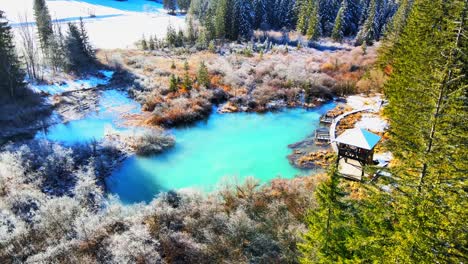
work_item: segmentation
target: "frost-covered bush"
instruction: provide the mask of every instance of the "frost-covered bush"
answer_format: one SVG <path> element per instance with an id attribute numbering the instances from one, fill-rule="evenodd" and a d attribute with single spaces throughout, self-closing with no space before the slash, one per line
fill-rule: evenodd
<path id="1" fill-rule="evenodd" d="M 161 152 L 168 148 L 175 146 L 175 140 L 172 136 L 157 132 L 147 132 L 141 136 L 135 139 L 136 146 L 135 144 L 136 154 L 138 155 L 147 156 L 152 154 L 156 154 Z"/>
<path id="2" fill-rule="evenodd" d="M 312 193 L 315 183 L 300 179 L 275 181 L 270 185 L 260 187 L 256 181 L 249 179 L 243 184 L 228 183 L 209 195 L 196 192 L 171 192 L 162 194 L 147 205 L 123 205 L 113 197 L 106 197 L 97 183 L 93 162 L 80 166 L 73 171 L 76 182 L 70 195 L 66 196 L 52 195 L 41 190 L 40 185 L 28 180 L 28 165 L 24 171 L 20 166 L 28 164 L 27 153 L 5 152 L 0 154 L 2 191 L 0 195 L 0 263 L 7 263 L 170 263 L 297 263 L 296 245 L 300 240 L 299 235 L 305 227 L 301 222 L 307 208 L 313 207 Z"/>

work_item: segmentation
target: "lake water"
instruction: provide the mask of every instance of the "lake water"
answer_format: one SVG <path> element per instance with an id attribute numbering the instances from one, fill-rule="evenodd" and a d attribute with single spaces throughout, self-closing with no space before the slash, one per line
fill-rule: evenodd
<path id="1" fill-rule="evenodd" d="M 174 148 L 162 154 L 151 157 L 132 157 L 126 160 L 114 174 L 107 179 L 107 185 L 112 193 L 117 194 L 124 203 L 147 202 L 160 192 L 175 189 L 194 188 L 209 191 L 224 181 L 233 181 L 242 182 L 247 176 L 252 176 L 264 183 L 276 177 L 291 178 L 297 175 L 304 175 L 309 172 L 294 168 L 289 163 L 287 157 L 291 152 L 287 145 L 301 140 L 313 132 L 318 125 L 320 115 L 332 108 L 333 104 L 328 104 L 312 111 L 301 109 L 290 109 L 275 113 L 259 114 L 252 113 L 212 114 L 207 121 L 200 122 L 191 127 L 171 130 L 176 138 L 176 144 Z"/>
<path id="2" fill-rule="evenodd" d="M 106 130 L 113 130 L 122 131 L 128 129 L 121 125 L 120 115 L 127 113 L 137 113 L 141 111 L 140 105 L 136 102 L 129 98 L 122 92 L 115 90 L 107 90 L 102 92 L 99 101 L 96 111 L 90 113 L 85 119 L 71 121 L 67 123 L 59 124 L 52 126 L 48 128 L 45 135 L 42 131 L 36 135 L 36 138 L 45 138 L 52 141 L 56 141 L 66 145 L 72 145 L 76 143 L 88 142 L 92 140 L 100 140 L 104 137 Z"/>
<path id="3" fill-rule="evenodd" d="M 176 137 L 176 146 L 163 154 L 147 157 L 130 156 L 106 181 L 110 191 L 119 196 L 124 203 L 147 202 L 160 192 L 175 189 L 188 189 L 193 188 L 209 191 L 224 181 L 241 182 L 247 177 L 252 176 L 264 183 L 276 177 L 291 178 L 297 175 L 304 175 L 310 172 L 297 169 L 290 165 L 287 157 L 291 152 L 287 145 L 300 141 L 312 133 L 319 124 L 319 116 L 332 108 L 335 104 L 331 103 L 312 110 L 296 108 L 267 114 L 245 113 L 220 114 L 215 112 L 206 120 L 184 128 L 172 129 L 168 131 Z M 69 145 L 76 143 L 102 139 L 108 129 L 123 131 L 129 128 L 120 125 L 122 113 L 137 113 L 141 110 L 138 104 L 117 90 L 102 91 L 97 111 L 90 114 L 86 118 L 50 127 L 46 134 L 40 133 L 36 136 Z"/>

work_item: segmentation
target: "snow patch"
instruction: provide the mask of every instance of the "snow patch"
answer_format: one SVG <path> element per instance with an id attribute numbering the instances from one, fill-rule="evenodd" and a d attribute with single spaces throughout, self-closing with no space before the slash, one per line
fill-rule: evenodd
<path id="1" fill-rule="evenodd" d="M 355 125 L 355 127 L 361 128 L 376 132 L 384 132 L 388 127 L 388 125 L 386 121 L 382 119 L 378 116 L 371 114 L 363 114 L 363 115 L 360 121 L 358 121 Z"/>
<path id="2" fill-rule="evenodd" d="M 354 110 L 360 109 L 366 107 L 371 107 L 375 110 L 373 111 L 378 111 L 382 105 L 383 103 L 381 95 L 377 95 L 372 97 L 367 97 L 363 95 L 354 95 L 346 97 L 347 105 L 351 106 Z"/>
<path id="3" fill-rule="evenodd" d="M 86 26 L 91 43 L 97 48 L 109 49 L 120 48 L 133 48 L 135 43 L 144 36 L 156 35 L 159 39 L 165 37 L 168 25 L 170 24 L 176 29 L 185 29 L 185 16 L 172 16 L 168 15 L 161 4 L 154 1 L 140 0 L 122 1 L 106 0 L 49 0 L 47 3 L 52 18 L 63 24 L 61 28 L 66 29 L 66 23 L 71 22 L 77 22 L 81 16 Z M 18 16 L 26 16 L 28 23 L 34 22 L 33 15 L 33 0 L 0 0 L 0 6 L 17 34 L 22 22 Z"/>
<path id="4" fill-rule="evenodd" d="M 374 154 L 373 158 L 374 160 L 380 162 L 376 165 L 379 167 L 384 167 L 388 165 L 389 163 L 393 158 L 392 153 L 390 152 L 386 152 L 382 153 L 378 153 Z"/>
<path id="5" fill-rule="evenodd" d="M 112 77 L 114 73 L 113 71 L 102 70 L 98 72 L 100 72 L 104 77 L 89 76 L 88 78 L 72 80 L 68 79 L 53 83 L 54 84 L 40 85 L 30 84 L 30 86 L 34 91 L 39 92 L 44 92 L 53 95 L 59 94 L 65 92 L 92 88 L 101 85 L 107 85 Z"/>

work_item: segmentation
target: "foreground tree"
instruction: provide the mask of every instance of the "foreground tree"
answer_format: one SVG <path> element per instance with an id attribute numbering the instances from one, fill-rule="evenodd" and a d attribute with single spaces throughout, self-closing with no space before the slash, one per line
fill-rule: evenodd
<path id="1" fill-rule="evenodd" d="M 4 15 L 3 11 L 0 11 L 0 96 L 2 97 L 9 96 L 12 100 L 17 96 L 17 92 L 25 87 L 24 82 L 24 73 L 21 68 L 19 60 L 17 56 L 15 46 L 14 47 L 13 35 L 11 31 L 11 28 L 8 24 Z"/>
<path id="2" fill-rule="evenodd" d="M 304 243 L 300 244 L 299 247 L 302 254 L 301 263 L 335 263 L 344 259 L 351 258 L 353 254 L 346 246 L 346 242 L 350 236 L 353 218 L 351 214 L 352 210 L 351 203 L 345 199 L 346 192 L 340 187 L 340 175 L 338 175 L 334 167 L 329 173 L 330 178 L 323 182 L 317 187 L 315 195 L 318 205 L 318 207 L 310 212 L 306 219 L 309 231 L 304 236 Z"/>
<path id="3" fill-rule="evenodd" d="M 390 103 L 387 110 L 392 126 L 391 146 L 394 154 L 401 163 L 394 175 L 400 178 L 401 195 L 395 197 L 400 205 L 397 210 L 401 218 L 396 228 L 395 237 L 401 239 L 395 246 L 395 260 L 402 262 L 412 261 L 419 262 L 460 262 L 467 253 L 466 246 L 467 237 L 466 232 L 460 231 L 466 229 L 467 213 L 466 179 L 468 151 L 466 145 L 468 126 L 467 122 L 468 116 L 466 98 L 468 91 L 468 75 L 467 2 L 459 0 L 449 1 L 436 1 L 420 0 L 415 2 L 407 25 L 394 47 L 390 78 L 384 88 Z"/>

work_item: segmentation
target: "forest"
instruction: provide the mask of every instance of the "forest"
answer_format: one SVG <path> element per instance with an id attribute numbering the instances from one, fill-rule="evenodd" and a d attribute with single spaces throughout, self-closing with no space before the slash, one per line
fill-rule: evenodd
<path id="1" fill-rule="evenodd" d="M 358 182 L 346 180 L 338 172 L 334 155 L 325 171 L 312 175 L 288 179 L 278 178 L 263 184 L 253 177 L 240 182 L 224 182 L 211 192 L 172 190 L 158 193 L 150 203 L 124 204 L 108 190 L 106 177 L 124 151 L 106 141 L 68 146 L 45 140 L 0 140 L 0 263 L 465 263 L 468 258 L 468 188 L 467 184 L 468 136 L 468 2 L 464 0 L 220 0 L 164 1 L 163 6 L 170 14 L 187 13 L 187 28 L 178 32 L 172 27 L 164 38 L 142 38 L 135 50 L 96 50 L 92 45 L 82 19 L 76 23 L 54 23 L 47 8 L 47 0 L 34 0 L 36 31 L 20 31 L 23 47 L 16 43 L 12 27 L 0 10 L 0 123 L 3 128 L 24 128 L 36 130 L 39 117 L 48 116 L 57 106 L 49 105 L 47 97 L 29 89 L 27 81 L 40 82 L 49 71 L 83 76 L 103 67 L 114 71 L 113 84 L 126 83 L 125 91 L 147 112 L 139 117 L 146 126 L 165 128 L 191 124 L 211 114 L 212 107 L 223 101 L 233 111 L 262 113 L 288 107 L 312 108 L 319 102 L 347 94 L 381 92 L 388 102 L 382 113 L 390 124 L 383 148 L 392 153 L 394 159 L 383 176 Z M 177 145 L 177 138 L 149 134 L 135 140 L 141 144 L 135 148 L 138 155 L 149 155 Z M 308 49 L 320 49 L 323 40 L 345 43 L 346 49 L 325 55 L 308 54 Z M 27 40 L 36 34 L 40 43 L 37 47 Z M 196 172 L 202 178 L 205 168 L 199 167 Z"/>

